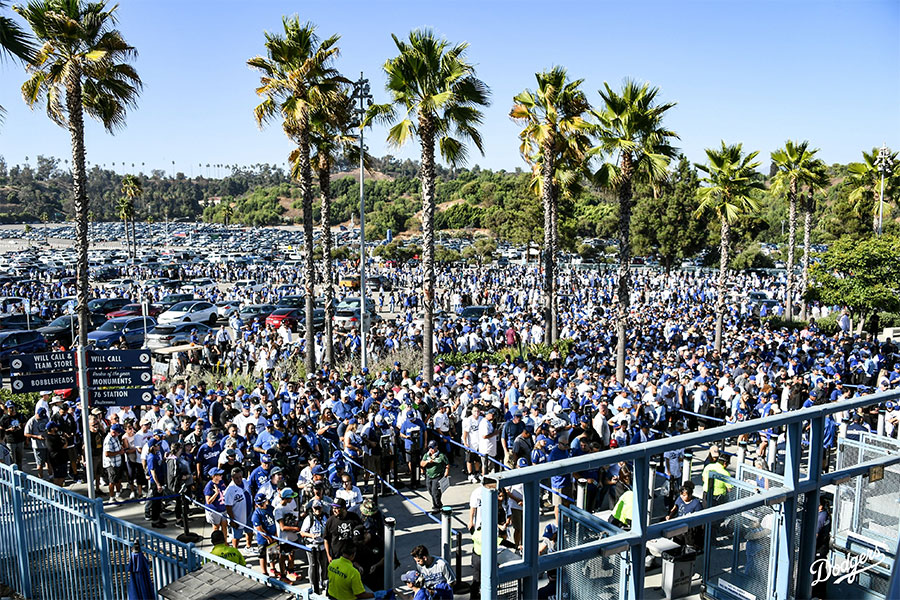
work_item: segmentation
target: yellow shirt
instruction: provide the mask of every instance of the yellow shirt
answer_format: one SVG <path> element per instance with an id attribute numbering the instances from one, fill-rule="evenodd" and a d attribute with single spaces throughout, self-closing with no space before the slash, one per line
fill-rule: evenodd
<path id="1" fill-rule="evenodd" d="M 352 562 L 343 557 L 340 557 L 331 561 L 328 566 L 328 583 L 327 594 L 336 600 L 355 600 L 359 594 L 363 593 L 365 589 L 361 581 L 361 576 L 358 570 L 353 566 Z"/>
<path id="2" fill-rule="evenodd" d="M 225 559 L 242 566 L 246 566 L 246 562 L 240 551 L 227 544 L 220 544 L 213 547 L 210 552 L 214 555 Z"/>
<path id="3" fill-rule="evenodd" d="M 704 496 L 708 491 L 710 472 L 714 471 L 719 474 L 726 476 L 731 476 L 723 465 L 717 461 L 709 464 L 705 466 L 702 473 L 703 488 Z M 716 477 L 713 482 L 713 497 L 719 497 L 727 493 L 732 486 Z"/>

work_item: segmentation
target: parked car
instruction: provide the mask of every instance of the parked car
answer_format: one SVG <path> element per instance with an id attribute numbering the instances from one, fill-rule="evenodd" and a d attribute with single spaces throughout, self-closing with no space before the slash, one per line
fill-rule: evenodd
<path id="1" fill-rule="evenodd" d="M 196 330 L 198 339 L 202 340 L 210 330 L 210 327 L 201 323 L 187 323 L 182 322 L 178 323 L 158 324 L 148 332 L 146 346 L 151 349 L 156 349 L 190 343 L 191 333 Z"/>
<path id="2" fill-rule="evenodd" d="M 199 300 L 192 295 L 194 294 L 180 293 L 165 295 L 158 303 L 163 309 L 164 311 L 181 302 L 192 301 Z"/>
<path id="3" fill-rule="evenodd" d="M 269 315 L 277 309 L 276 305 L 268 304 L 254 304 L 243 307 L 240 311 L 239 314 L 240 319 L 245 323 L 249 323 L 254 319 L 258 319 L 263 322 Z"/>
<path id="4" fill-rule="evenodd" d="M 198 278 L 185 283 L 181 288 L 183 292 L 198 293 L 207 293 L 216 289 L 216 283 L 212 279 L 206 278 Z"/>
<path id="5" fill-rule="evenodd" d="M 120 309 L 133 302 L 127 298 L 96 298 L 98 299 L 93 299 L 88 302 L 88 311 L 105 315 Z"/>
<path id="6" fill-rule="evenodd" d="M 265 322 L 267 326 L 280 327 L 283 321 L 289 329 L 294 332 L 305 331 L 305 308 L 279 308 L 272 313 L 267 317 Z M 314 308 L 313 313 L 313 328 L 315 332 L 324 329 L 325 317 L 325 310 L 321 308 Z"/>
<path id="7" fill-rule="evenodd" d="M 360 324 L 360 308 L 358 302 L 357 305 L 352 307 L 339 308 L 335 311 L 334 324 L 336 330 L 348 331 L 353 328 L 358 328 Z M 368 329 L 375 323 L 382 319 L 372 307 L 366 313 L 365 317 Z"/>
<path id="8" fill-rule="evenodd" d="M 382 290 L 388 292 L 393 290 L 393 285 L 390 279 L 384 276 L 376 276 L 378 275 L 366 278 L 366 289 L 369 291 L 374 291 L 376 292 Z"/>
<path id="9" fill-rule="evenodd" d="M 127 304 L 120 309 L 107 314 L 107 318 L 112 318 L 126 316 L 142 316 L 142 306 L 138 303 L 131 304 Z M 149 304 L 147 310 L 147 315 L 150 316 L 155 317 L 162 313 L 163 309 L 160 305 L 154 304 Z"/>
<path id="10" fill-rule="evenodd" d="M 305 295 L 286 295 L 281 298 L 275 305 L 282 308 L 303 308 L 305 305 Z"/>
<path id="11" fill-rule="evenodd" d="M 77 336 L 78 328 L 78 319 L 77 315 L 63 315 L 58 317 L 46 325 L 38 329 L 50 345 L 59 342 L 67 348 L 71 347 L 73 342 L 72 337 L 73 329 Z M 94 313 L 89 313 L 88 318 L 88 332 L 92 331 L 107 321 L 107 316 Z"/>
<path id="12" fill-rule="evenodd" d="M 48 322 L 36 315 L 14 314 L 10 315 L 0 316 L 0 330 L 34 330 L 46 326 Z"/>
<path id="13" fill-rule="evenodd" d="M 338 287 L 341 288 L 351 290 L 358 290 L 360 286 L 360 280 L 359 276 L 352 275 L 343 277 L 339 280 Z"/>
<path id="14" fill-rule="evenodd" d="M 215 305 L 217 309 L 218 318 L 221 320 L 226 320 L 239 311 L 241 303 L 235 300 L 219 301 Z"/>
<path id="15" fill-rule="evenodd" d="M 123 336 L 129 348 L 140 348 L 144 342 L 144 325 L 145 319 L 141 317 L 121 317 L 108 320 L 96 330 L 88 333 L 88 343 L 99 349 L 107 349 L 117 344 Z M 156 325 L 156 319 L 148 317 L 145 322 L 148 331 Z"/>
<path id="16" fill-rule="evenodd" d="M 253 292 L 265 290 L 266 285 L 255 280 L 249 279 L 244 279 L 236 281 L 233 287 L 234 290 L 253 291 Z"/>
<path id="17" fill-rule="evenodd" d="M 479 305 L 464 307 L 460 314 L 461 318 L 471 321 L 478 321 L 484 316 L 492 317 L 495 313 L 495 310 L 493 306 Z"/>
<path id="18" fill-rule="evenodd" d="M 37 331 L 30 331 L 13 330 L 0 332 L 0 367 L 7 370 L 9 366 L 10 357 L 15 354 L 28 354 L 45 352 L 49 349 L 49 345 L 41 333 Z"/>
<path id="19" fill-rule="evenodd" d="M 174 305 L 167 310 L 160 314 L 158 319 L 160 323 L 183 322 L 202 322 L 214 325 L 218 318 L 217 307 L 210 302 L 202 301 L 185 301 Z"/>
<path id="20" fill-rule="evenodd" d="M 62 314 L 65 310 L 65 305 L 72 300 L 77 306 L 77 299 L 73 296 L 64 297 L 51 299 L 47 301 L 50 310 L 50 314 L 56 316 Z"/>

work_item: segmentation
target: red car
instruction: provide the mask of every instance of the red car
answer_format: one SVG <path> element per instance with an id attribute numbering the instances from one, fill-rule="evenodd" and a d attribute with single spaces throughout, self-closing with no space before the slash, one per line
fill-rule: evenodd
<path id="1" fill-rule="evenodd" d="M 111 319 L 116 317 L 133 316 L 142 316 L 142 311 L 141 304 L 135 303 L 137 304 L 127 304 L 120 309 L 107 314 L 107 318 Z M 148 309 L 147 316 L 156 317 L 164 310 L 161 306 L 154 304 L 149 304 Z"/>
<path id="2" fill-rule="evenodd" d="M 283 322 L 288 329 L 295 332 L 297 331 L 299 322 L 305 318 L 303 310 L 298 308 L 280 308 L 272 313 L 267 317 L 265 322 L 266 326 L 271 326 L 275 328 L 279 328 Z"/>

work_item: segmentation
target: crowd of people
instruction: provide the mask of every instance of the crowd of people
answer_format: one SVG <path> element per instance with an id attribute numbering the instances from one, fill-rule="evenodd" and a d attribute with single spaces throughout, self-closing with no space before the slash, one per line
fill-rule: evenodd
<path id="1" fill-rule="evenodd" d="M 91 409 L 88 432 L 80 431 L 80 405 L 44 393 L 31 414 L 21 415 L 15 401 L 8 401 L 0 428 L 11 461 L 24 467 L 26 443 L 31 448 L 39 476 L 49 475 L 59 486 L 82 478 L 81 443 L 91 444 L 97 491 L 110 499 L 147 498 L 145 516 L 154 527 L 166 527 L 163 509 L 170 495 L 175 497 L 177 519 L 183 514 L 180 503 L 202 506 L 220 553 L 238 558 L 233 549 L 255 547 L 261 569 L 292 583 L 305 578 L 317 592 L 325 590 L 335 598 L 360 597 L 354 571 L 369 589 L 382 588 L 384 530 L 377 496 L 405 489 L 427 489 L 435 513 L 441 510 L 446 486 L 476 481 L 493 471 L 544 463 L 727 423 L 753 419 L 900 385 L 900 358 L 896 344 L 853 333 L 844 313 L 837 333 L 822 333 L 814 318 L 800 329 L 775 329 L 742 293 L 729 302 L 721 353 L 712 346 L 715 295 L 713 281 L 706 274 L 642 272 L 636 275 L 626 345 L 626 376 L 620 381 L 615 374 L 614 274 L 606 272 L 569 270 L 561 274 L 559 331 L 568 344 L 530 353 L 530 345 L 544 339 L 539 272 L 534 268 L 440 270 L 438 304 L 448 312 L 434 330 L 437 358 L 432 384 L 418 373 L 420 365 L 394 362 L 391 369 L 371 371 L 322 364 L 299 381 L 284 366 L 304 353 L 302 340 L 291 340 L 261 323 L 230 323 L 228 340 L 209 340 L 216 352 L 242 358 L 229 370 L 207 374 L 194 383 L 176 379 L 160 385 L 150 406 Z M 388 356 L 402 348 L 422 348 L 415 269 L 394 274 L 394 291 L 375 292 L 376 303 L 393 317 L 376 325 L 369 339 L 374 356 Z M 631 466 L 623 462 L 594 470 L 552 477 L 547 508 L 572 501 L 574 479 L 585 478 L 587 510 L 609 509 L 624 524 L 628 515 L 615 511 L 631 488 Z M 501 491 L 501 535 L 512 551 L 522 551 L 521 490 L 512 488 Z M 783 431 L 764 427 L 748 439 L 760 467 L 778 472 Z M 729 283 L 734 290 L 760 290 L 778 299 L 782 281 L 756 275 L 734 274 Z M 667 509 L 674 517 L 697 509 L 692 489 L 672 484 L 667 490 Z M 451 572 L 432 578 L 426 549 L 424 565 L 406 579 L 430 591 L 455 579 Z M 480 495 L 473 493 L 467 525 L 477 544 L 472 561 L 480 561 Z M 844 415 L 849 433 L 876 428 L 877 411 Z M 665 455 L 660 468 L 668 480 L 680 483 L 682 458 L 677 452 Z M 497 351 L 502 360 L 459 363 L 460 352 Z M 458 310 L 473 303 L 494 308 L 475 322 L 460 317 Z M 886 406 L 886 433 L 897 434 L 900 406 Z M 358 350 L 358 331 L 343 336 L 348 357 Z M 237 372 L 255 374 L 253 389 L 232 382 Z M 837 423 L 829 417 L 825 446 L 834 447 Z M 728 470 L 727 455 L 710 458 L 710 470 Z M 542 551 L 552 550 L 555 531 L 542 537 Z M 822 316 L 841 308 L 814 306 L 811 315 Z M 266 300 L 262 292 L 253 292 L 246 302 Z"/>

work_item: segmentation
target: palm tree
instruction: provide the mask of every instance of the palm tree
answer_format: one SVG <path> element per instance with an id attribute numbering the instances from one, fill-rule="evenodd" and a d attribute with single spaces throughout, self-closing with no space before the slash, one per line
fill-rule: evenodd
<path id="1" fill-rule="evenodd" d="M 25 31 L 11 18 L 4 16 L 0 16 L 0 59 L 17 59 L 25 63 L 31 62 L 35 56 L 36 50 L 33 38 Z M 0 0 L 0 10 L 4 9 L 7 3 Z M 0 120 L 6 111 L 0 105 Z"/>
<path id="2" fill-rule="evenodd" d="M 828 187 L 830 180 L 827 167 L 822 159 L 814 159 L 809 165 L 806 176 L 803 181 L 807 186 L 807 196 L 800 206 L 804 216 L 803 237 L 803 253 L 801 267 L 801 313 L 800 320 L 807 321 L 807 305 L 806 296 L 808 287 L 810 243 L 812 216 L 816 209 L 815 190 Z"/>
<path id="3" fill-rule="evenodd" d="M 130 174 L 123 176 L 122 185 L 122 191 L 128 201 L 126 209 L 127 217 L 130 222 L 132 249 L 132 256 L 136 256 L 137 248 L 134 219 L 136 210 L 136 201 L 142 196 L 143 192 L 141 181 L 135 175 Z"/>
<path id="4" fill-rule="evenodd" d="M 333 345 L 334 290 L 333 286 L 334 274 L 332 255 L 331 214 L 331 170 L 338 153 L 342 153 L 350 160 L 358 160 L 359 153 L 352 130 L 361 124 L 354 120 L 354 102 L 344 87 L 327 106 L 320 106 L 311 114 L 310 121 L 311 125 L 310 142 L 313 153 L 310 160 L 312 167 L 316 172 L 321 194 L 321 218 L 323 253 L 325 264 L 324 280 L 325 284 L 325 358 L 329 365 L 334 365 Z M 292 174 L 299 166 L 299 150 L 291 154 Z"/>
<path id="5" fill-rule="evenodd" d="M 798 186 L 810 176 L 809 169 L 814 160 L 814 156 L 819 149 L 809 149 L 809 141 L 803 141 L 798 143 L 788 140 L 783 148 L 779 148 L 771 153 L 771 158 L 778 170 L 775 178 L 773 187 L 776 191 L 786 189 L 789 203 L 788 232 L 788 252 L 786 270 L 785 302 L 786 318 L 789 321 L 793 320 L 794 284 L 794 261 L 797 218 Z"/>
<path id="6" fill-rule="evenodd" d="M 423 208 L 422 224 L 423 240 L 423 301 L 424 315 L 423 338 L 423 376 L 429 383 L 433 382 L 434 369 L 433 352 L 433 324 L 435 279 L 434 262 L 435 164 L 435 143 L 444 160 L 452 166 L 464 163 L 467 156 L 466 140 L 470 140 L 483 155 L 482 137 L 477 127 L 484 120 L 480 107 L 489 105 L 489 88 L 475 76 L 475 67 L 466 60 L 467 43 L 452 45 L 445 39 L 436 37 L 432 30 L 412 30 L 407 43 L 392 35 L 400 55 L 385 62 L 384 69 L 388 80 L 386 86 L 392 102 L 370 107 L 367 119 L 393 124 L 387 138 L 389 143 L 400 146 L 414 137 L 418 137 L 421 149 L 420 173 Z"/>
<path id="7" fill-rule="evenodd" d="M 28 23 L 42 46 L 28 70 L 32 76 L 21 86 L 25 102 L 32 107 L 45 98 L 48 116 L 58 125 L 68 128 L 72 144 L 73 190 L 76 227 L 76 270 L 79 328 L 79 344 L 86 348 L 88 327 L 88 204 L 85 166 L 84 113 L 96 119 L 110 132 L 124 125 L 127 108 L 135 105 L 142 83 L 136 71 L 129 63 L 137 54 L 116 28 L 116 6 L 107 9 L 105 2 L 84 2 L 80 0 L 36 0 L 23 7 L 14 8 Z"/>
<path id="8" fill-rule="evenodd" d="M 707 209 L 713 211 L 720 221 L 720 265 L 717 286 L 715 341 L 715 352 L 721 352 L 722 342 L 722 330 L 725 307 L 725 278 L 729 259 L 730 227 L 745 212 L 758 210 L 757 202 L 750 195 L 752 191 L 762 189 L 763 185 L 754 170 L 761 164 L 755 160 L 758 150 L 744 156 L 741 144 L 727 145 L 723 142 L 720 149 L 705 149 L 709 165 L 696 164 L 697 169 L 709 175 L 700 180 L 707 186 L 698 189 L 698 197 L 701 203 L 696 212 L 698 215 Z"/>
<path id="9" fill-rule="evenodd" d="M 234 214 L 234 209 L 230 202 L 226 202 L 226 204 L 223 210 L 223 214 L 224 224 L 227 228 Z"/>
<path id="10" fill-rule="evenodd" d="M 625 365 L 626 329 L 630 303 L 631 219 L 633 198 L 632 185 L 636 177 L 652 182 L 664 179 L 669 162 L 678 152 L 671 142 L 679 136 L 673 131 L 665 128 L 662 123 L 665 113 L 676 103 L 656 103 L 659 88 L 627 80 L 620 93 L 613 91 L 605 81 L 603 90 L 599 91 L 604 106 L 593 112 L 597 122 L 598 153 L 615 158 L 615 162 L 605 162 L 594 176 L 599 185 L 611 185 L 616 190 L 619 203 L 619 268 L 617 290 L 618 301 L 616 316 L 617 337 L 616 376 L 620 383 L 624 381 Z"/>
<path id="11" fill-rule="evenodd" d="M 132 209 L 130 199 L 124 196 L 119 198 L 116 204 L 116 210 L 119 217 L 122 221 L 125 232 L 126 249 L 126 253 L 129 257 L 132 256 L 131 251 L 131 247 L 129 242 L 128 225 L 128 221 L 129 217 L 132 213 Z"/>
<path id="12" fill-rule="evenodd" d="M 280 117 L 285 133 L 297 143 L 296 170 L 301 189 L 303 213 L 305 266 L 304 270 L 306 305 L 305 342 L 306 346 L 305 361 L 306 373 L 315 371 L 315 334 L 313 325 L 315 273 L 313 231 L 312 177 L 310 159 L 310 115 L 318 106 L 327 105 L 335 96 L 344 80 L 331 65 L 339 52 L 337 45 L 340 36 L 334 35 L 320 42 L 312 23 L 301 24 L 298 17 L 283 18 L 284 35 L 266 33 L 266 57 L 258 56 L 248 60 L 248 65 L 261 72 L 260 85 L 255 92 L 265 99 L 255 108 L 254 115 L 260 127 Z"/>
<path id="13" fill-rule="evenodd" d="M 544 268 L 545 342 L 550 344 L 558 340 L 557 318 L 557 286 L 556 268 L 558 249 L 558 197 L 562 185 L 564 193 L 569 193 L 585 171 L 585 160 L 589 146 L 587 134 L 590 126 L 584 118 L 590 107 L 585 95 L 579 88 L 583 80 L 569 81 L 565 68 L 555 67 L 549 71 L 535 74 L 537 85 L 536 91 L 526 90 L 514 97 L 514 105 L 510 112 L 510 117 L 524 126 L 520 134 L 520 153 L 533 169 L 532 185 L 542 201 L 544 213 Z"/>
<path id="14" fill-rule="evenodd" d="M 878 234 L 879 224 L 879 209 L 881 172 L 877 163 L 878 159 L 879 149 L 874 147 L 870 153 L 862 152 L 863 161 L 859 163 L 850 163 L 848 167 L 849 173 L 848 182 L 852 189 L 848 199 L 856 205 L 856 211 L 861 216 L 865 216 L 866 212 L 872 211 L 873 221 L 873 231 Z M 895 188 L 900 186 L 900 162 L 898 162 L 898 153 L 888 151 L 888 165 L 891 166 L 884 179 L 884 193 L 886 197 L 894 197 Z"/>

